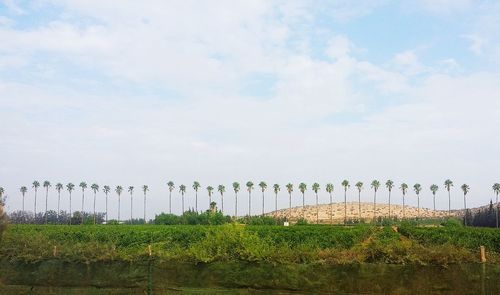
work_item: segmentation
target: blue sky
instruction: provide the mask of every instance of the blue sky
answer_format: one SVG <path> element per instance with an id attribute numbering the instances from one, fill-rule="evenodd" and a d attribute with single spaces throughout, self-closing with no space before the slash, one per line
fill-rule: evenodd
<path id="1" fill-rule="evenodd" d="M 344 178 L 368 183 L 373 178 L 420 183 L 426 187 L 450 177 L 458 183 L 468 182 L 471 187 L 471 205 L 489 202 L 492 182 L 500 182 L 498 171 L 500 140 L 494 136 L 500 124 L 500 2 L 494 1 L 453 0 L 375 1 L 225 1 L 63 1 L 22 1 L 0 0 L 0 183 L 11 197 L 10 210 L 19 208 L 18 188 L 36 179 L 57 182 L 96 182 L 102 185 L 151 185 L 151 203 L 157 208 L 162 208 L 166 181 L 171 179 L 180 184 L 199 180 L 202 185 L 265 180 L 270 183 L 303 182 L 332 182 L 338 186 Z M 429 206 L 432 198 L 425 196 L 422 204 Z M 452 206 L 461 207 L 461 201 L 457 197 Z M 437 204 L 447 205 L 444 196 Z"/>

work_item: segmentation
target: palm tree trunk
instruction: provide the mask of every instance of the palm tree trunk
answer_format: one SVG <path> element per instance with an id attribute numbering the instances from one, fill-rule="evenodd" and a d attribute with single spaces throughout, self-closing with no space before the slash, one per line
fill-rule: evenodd
<path id="1" fill-rule="evenodd" d="M 403 219 L 405 219 L 405 194 L 403 194 L 403 209 L 402 207 L 403 211 Z"/>
<path id="2" fill-rule="evenodd" d="M 435 217 L 436 208 L 435 203 L 435 194 L 433 194 L 433 216 Z"/>
<path id="3" fill-rule="evenodd" d="M 96 192 L 94 192 L 93 208 L 93 223 L 95 226 L 96 222 Z"/>
<path id="4" fill-rule="evenodd" d="M 46 189 L 46 199 L 45 214 L 45 224 L 49 223 L 48 222 L 47 210 L 48 208 L 48 186 Z"/>
<path id="5" fill-rule="evenodd" d="M 144 192 L 144 204 L 143 208 L 144 214 L 143 213 L 144 217 L 144 224 L 146 224 L 146 192 Z"/>
<path id="6" fill-rule="evenodd" d="M 224 213 L 224 200 L 222 192 L 221 195 L 221 207 L 222 211 L 221 211 L 223 215 Z"/>
<path id="7" fill-rule="evenodd" d="M 262 216 L 264 216 L 265 208 L 265 199 L 264 192 L 262 192 Z"/>
<path id="8" fill-rule="evenodd" d="M 291 191 L 289 194 L 289 220 L 291 217 Z"/>
<path id="9" fill-rule="evenodd" d="M 134 223 L 133 222 L 133 196 L 131 191 L 130 198 L 131 209 L 130 216 L 130 224 Z"/>
<path id="10" fill-rule="evenodd" d="M 118 206 L 118 225 L 120 222 L 120 216 L 121 202 L 121 198 L 119 194 L 118 201 L 119 201 Z"/>
<path id="11" fill-rule="evenodd" d="M 389 219 L 391 219 L 391 190 L 389 190 Z"/>
<path id="12" fill-rule="evenodd" d="M 419 195 L 417 195 L 418 210 L 417 214 L 417 218 L 419 221 L 420 217 L 420 210 L 419 199 Z"/>
<path id="13" fill-rule="evenodd" d="M 235 219 L 236 219 L 238 215 L 237 214 L 238 204 L 238 200 L 237 193 L 235 193 Z"/>
<path id="14" fill-rule="evenodd" d="M 319 224 L 319 214 L 318 199 L 318 195 L 316 192 L 316 223 Z"/>
<path id="15" fill-rule="evenodd" d="M 347 188 L 345 189 L 344 200 L 344 226 L 347 222 L 347 209 L 346 198 L 346 194 Z"/>
<path id="16" fill-rule="evenodd" d="M 464 192 L 464 210 L 465 208 L 464 215 L 464 225 L 467 226 L 467 209 L 466 200 L 466 196 Z"/>
<path id="17" fill-rule="evenodd" d="M 34 204 L 34 221 L 36 224 L 36 218 L 37 212 L 36 214 L 37 200 L 37 189 L 35 189 L 35 193 Z"/>
<path id="18" fill-rule="evenodd" d="M 84 192 L 82 189 L 82 203 L 81 216 L 81 220 L 83 226 L 84 220 Z"/>
<path id="19" fill-rule="evenodd" d="M 22 209 L 24 213 L 25 210 L 25 196 L 23 192 L 22 201 Z"/>
<path id="20" fill-rule="evenodd" d="M 106 210 L 106 225 L 108 222 L 108 193 L 106 193 L 106 198 L 105 202 Z"/>
<path id="21" fill-rule="evenodd" d="M 499 228 L 499 210 L 498 195 L 499 195 L 497 192 L 496 197 L 496 227 Z"/>
<path id="22" fill-rule="evenodd" d="M 449 189 L 448 188 L 449 202 L 449 206 L 448 215 L 450 218 L 451 214 L 451 194 Z"/>
<path id="23" fill-rule="evenodd" d="M 184 204 L 184 193 L 180 194 L 182 195 L 182 214 L 180 215 L 184 214 L 185 210 L 183 209 L 185 209 Z"/>
<path id="24" fill-rule="evenodd" d="M 305 219 L 305 193 L 302 193 L 303 197 L 303 205 L 302 207 L 303 219 Z"/>
<path id="25" fill-rule="evenodd" d="M 376 219 L 376 190 L 374 193 L 373 211 L 373 220 L 375 223 Z"/>
<path id="26" fill-rule="evenodd" d="M 333 224 L 333 205 L 332 198 L 332 194 L 331 192 L 329 193 L 330 199 L 330 224 Z"/>
<path id="27" fill-rule="evenodd" d="M 197 213 L 198 211 L 198 207 L 197 204 L 198 206 L 198 201 L 197 190 L 195 192 L 195 209 Z"/>
<path id="28" fill-rule="evenodd" d="M 359 219 L 359 223 L 361 223 L 361 201 L 360 197 L 361 191 L 359 191 L 358 194 L 358 211 Z"/>
<path id="29" fill-rule="evenodd" d="M 249 190 L 249 206 L 248 215 L 250 218 L 251 214 L 251 193 Z"/>
<path id="30" fill-rule="evenodd" d="M 173 213 L 172 212 L 171 207 L 171 190 L 169 193 L 169 214 Z"/>
<path id="31" fill-rule="evenodd" d="M 275 217 L 277 213 L 277 206 L 278 208 L 277 201 L 277 193 L 275 193 Z"/>
<path id="32" fill-rule="evenodd" d="M 59 222 L 60 206 L 60 190 L 58 193 L 58 203 L 57 218 L 58 222 Z"/>
<path id="33" fill-rule="evenodd" d="M 71 192 L 69 193 L 70 197 L 69 208 L 70 210 L 69 221 L 70 226 L 72 222 L 72 196 Z"/>

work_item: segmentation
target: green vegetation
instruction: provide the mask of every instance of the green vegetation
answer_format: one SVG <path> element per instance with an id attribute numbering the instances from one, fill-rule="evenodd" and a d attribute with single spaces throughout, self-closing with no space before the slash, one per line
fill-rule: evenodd
<path id="1" fill-rule="evenodd" d="M 173 262 L 206 263 L 230 261 L 238 262 L 299 263 L 341 264 L 376 263 L 403 264 L 423 264 L 446 265 L 452 263 L 477 262 L 478 246 L 485 245 L 488 251 L 488 262 L 500 262 L 500 231 L 492 229 L 468 228 L 453 224 L 438 228 L 434 227 L 423 228 L 405 224 L 396 231 L 391 226 L 379 227 L 368 225 L 345 226 L 309 225 L 284 227 L 280 226 L 271 226 L 227 224 L 219 226 L 199 226 L 179 225 L 172 226 L 150 225 L 64 226 L 44 225 L 13 225 L 5 232 L 3 241 L 0 245 L 0 257 L 9 261 L 36 262 L 54 259 L 71 262 L 143 261 L 149 257 L 149 245 L 151 245 L 151 257 L 160 262 Z"/>

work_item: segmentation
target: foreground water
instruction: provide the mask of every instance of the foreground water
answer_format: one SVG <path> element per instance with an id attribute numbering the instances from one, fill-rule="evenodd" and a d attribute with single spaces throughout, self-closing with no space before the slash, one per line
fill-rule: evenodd
<path id="1" fill-rule="evenodd" d="M 206 265 L 176 264 L 158 264 L 152 261 L 141 264 L 120 263 L 116 262 L 108 263 L 80 264 L 66 263 L 54 260 L 33 264 L 12 263 L 4 261 L 0 263 L 0 294 L 166 294 L 177 293 L 200 294 L 286 294 L 290 293 L 331 294 L 500 294 L 500 265 L 485 265 L 477 264 L 453 265 L 446 268 L 431 266 L 410 266 L 375 264 L 340 266 L 302 265 L 281 265 L 234 263 L 215 263 Z"/>

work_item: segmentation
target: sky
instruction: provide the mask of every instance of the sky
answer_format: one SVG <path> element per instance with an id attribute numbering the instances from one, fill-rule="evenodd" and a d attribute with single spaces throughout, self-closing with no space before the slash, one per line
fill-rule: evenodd
<path id="1" fill-rule="evenodd" d="M 494 197 L 491 187 L 494 182 L 500 182 L 500 137 L 500 1 L 416 0 L 303 1 L 299 0 L 137 1 L 52 0 L 30 1 L 0 0 L 0 183 L 8 197 L 7 210 L 13 211 L 21 208 L 20 186 L 27 186 L 26 209 L 33 210 L 32 181 L 70 182 L 129 187 L 135 186 L 134 200 L 138 218 L 142 211 L 141 185 L 148 184 L 148 218 L 168 209 L 167 181 L 187 185 L 186 207 L 194 207 L 193 181 L 200 181 L 199 207 L 204 210 L 208 205 L 206 186 L 226 185 L 225 205 L 228 215 L 234 211 L 233 181 L 280 183 L 279 207 L 287 207 L 288 199 L 284 187 L 285 183 L 321 183 L 320 202 L 327 202 L 324 184 L 334 183 L 334 200 L 342 201 L 341 180 L 364 181 L 363 201 L 372 201 L 371 180 L 394 180 L 398 188 L 401 182 L 422 184 L 421 205 L 432 207 L 431 183 L 439 184 L 436 202 L 438 208 L 447 210 L 447 195 L 442 183 L 448 178 L 453 179 L 452 208 L 461 208 L 464 202 L 459 186 L 466 182 L 471 188 L 468 198 L 468 206 L 484 205 Z M 241 191 L 238 212 L 247 212 L 247 194 Z M 117 197 L 113 193 L 109 200 L 111 218 L 116 217 Z M 260 193 L 256 189 L 253 199 L 253 214 L 260 211 Z M 180 193 L 175 189 L 173 213 L 180 213 Z M 274 209 L 271 189 L 266 194 L 266 210 Z M 49 208 L 56 208 L 56 194 L 52 188 L 49 193 Z M 387 191 L 381 188 L 377 200 L 387 203 Z M 357 195 L 353 185 L 346 196 L 355 202 Z M 293 195 L 293 205 L 302 204 L 297 188 Z M 401 194 L 397 189 L 393 194 L 393 202 L 401 204 Z M 416 206 L 416 195 L 410 191 L 407 203 Z M 68 195 L 63 191 L 61 207 L 68 208 Z M 305 202 L 314 203 L 314 194 L 308 189 Z M 99 192 L 97 206 L 103 211 L 104 197 Z M 129 207 L 122 206 L 122 216 L 129 216 Z M 38 205 L 39 210 L 45 205 L 43 192 Z M 92 209 L 89 191 L 86 209 Z M 81 203 L 76 194 L 74 207 Z"/>

